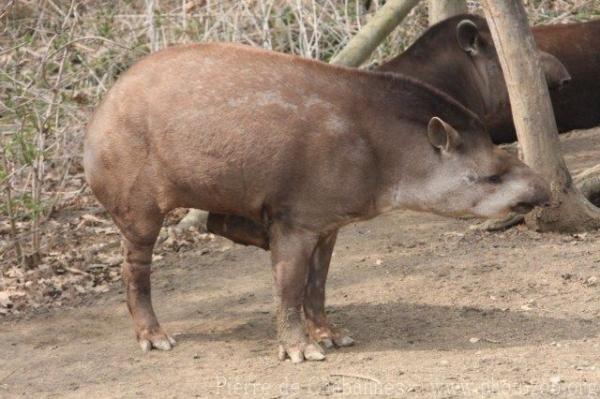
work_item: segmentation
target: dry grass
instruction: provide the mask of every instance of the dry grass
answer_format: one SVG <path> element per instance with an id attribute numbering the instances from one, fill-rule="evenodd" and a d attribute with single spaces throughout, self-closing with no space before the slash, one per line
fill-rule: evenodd
<path id="1" fill-rule="evenodd" d="M 94 106 L 119 75 L 144 54 L 177 43 L 208 41 L 234 41 L 328 61 L 382 4 L 383 0 L 362 1 L 350 0 L 143 0 L 115 1 L 99 0 L 78 1 L 56 0 L 8 0 L 0 9 L 0 153 L 3 159 L 0 165 L 0 265 L 16 264 L 35 265 L 50 251 L 48 236 L 53 216 L 61 209 L 86 205 L 86 196 L 81 195 L 86 189 L 81 166 L 81 145 L 86 122 Z M 525 1 L 533 23 L 551 23 L 587 19 L 600 14 L 600 0 Z M 401 51 L 427 27 L 426 6 L 424 1 L 375 53 L 369 63 L 377 62 Z M 468 1 L 472 10 L 480 13 L 478 1 Z"/>

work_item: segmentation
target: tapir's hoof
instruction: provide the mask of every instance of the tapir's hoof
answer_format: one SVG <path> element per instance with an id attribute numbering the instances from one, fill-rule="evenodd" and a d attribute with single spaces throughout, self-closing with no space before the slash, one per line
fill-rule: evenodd
<path id="1" fill-rule="evenodd" d="M 287 348 L 282 345 L 279 346 L 279 360 L 284 361 L 288 357 L 290 358 L 291 362 L 296 364 L 305 361 L 303 360 L 314 361 L 321 361 L 325 359 L 325 354 L 321 347 L 317 344 L 311 344 L 300 343 L 295 345 L 289 346 Z"/>
<path id="2" fill-rule="evenodd" d="M 154 331 L 143 331 L 138 334 L 138 341 L 144 353 L 148 352 L 152 349 L 156 349 L 166 351 L 170 350 L 174 347 L 176 343 L 175 339 L 167 334 L 160 327 Z"/>
<path id="3" fill-rule="evenodd" d="M 329 326 L 319 328 L 313 325 L 309 325 L 309 334 L 313 341 L 317 342 L 327 349 L 331 349 L 335 347 L 346 347 L 354 345 L 355 341 L 349 336 L 342 333 L 336 328 Z"/>
<path id="4" fill-rule="evenodd" d="M 330 349 L 336 347 L 346 347 L 354 345 L 355 341 L 350 336 L 344 335 L 337 335 L 333 337 L 326 337 L 319 340 L 318 342 L 323 345 L 326 349 Z"/>

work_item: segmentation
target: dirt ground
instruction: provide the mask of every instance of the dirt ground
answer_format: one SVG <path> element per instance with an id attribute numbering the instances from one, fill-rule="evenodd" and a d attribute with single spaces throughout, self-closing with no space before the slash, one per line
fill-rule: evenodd
<path id="1" fill-rule="evenodd" d="M 541 234 L 519 227 L 495 234 L 470 229 L 476 220 L 456 220 L 409 212 L 397 212 L 343 229 L 334 253 L 328 287 L 328 309 L 333 322 L 347 329 L 356 341 L 354 347 L 329 351 L 325 362 L 296 364 L 277 361 L 269 255 L 262 250 L 234 245 L 224 239 L 205 240 L 189 251 L 168 251 L 155 263 L 153 276 L 155 308 L 164 327 L 179 341 L 173 351 L 142 354 L 133 337 L 132 323 L 126 309 L 122 287 L 118 281 L 71 307 L 61 307 L 43 312 L 25 312 L 0 318 L 0 398 L 26 397 L 73 398 L 122 398 L 141 397 L 164 398 L 251 397 L 263 398 L 305 397 L 420 397 L 443 398 L 466 397 L 560 397 L 589 398 L 600 396 L 600 232 L 574 235 Z M 598 163 L 600 156 L 600 130 L 573 133 L 563 140 L 569 165 L 574 172 Z"/>

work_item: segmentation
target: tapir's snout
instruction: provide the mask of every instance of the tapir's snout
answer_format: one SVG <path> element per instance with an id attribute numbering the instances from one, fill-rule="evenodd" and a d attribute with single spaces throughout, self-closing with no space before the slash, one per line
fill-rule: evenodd
<path id="1" fill-rule="evenodd" d="M 523 214 L 527 213 L 537 206 L 546 207 L 550 205 L 551 195 L 550 188 L 547 182 L 540 176 L 536 174 L 532 178 L 529 188 L 518 200 L 516 204 L 510 207 L 512 212 Z"/>

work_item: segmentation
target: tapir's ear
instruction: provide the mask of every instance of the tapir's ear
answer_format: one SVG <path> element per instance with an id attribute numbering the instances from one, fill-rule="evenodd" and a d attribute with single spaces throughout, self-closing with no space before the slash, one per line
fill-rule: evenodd
<path id="1" fill-rule="evenodd" d="M 434 117 L 429 121 L 428 128 L 428 138 L 432 146 L 438 149 L 449 152 L 459 147 L 461 142 L 460 134 L 451 126 L 438 117 Z"/>
<path id="2" fill-rule="evenodd" d="M 543 51 L 539 52 L 541 62 L 549 88 L 552 89 L 560 89 L 567 85 L 571 80 L 571 76 L 566 68 L 559 59 L 552 55 Z"/>
<path id="3" fill-rule="evenodd" d="M 478 43 L 479 37 L 479 29 L 475 23 L 468 19 L 464 19 L 457 24 L 456 29 L 457 40 L 460 47 L 466 52 L 472 55 L 476 55 L 479 49 Z"/>

